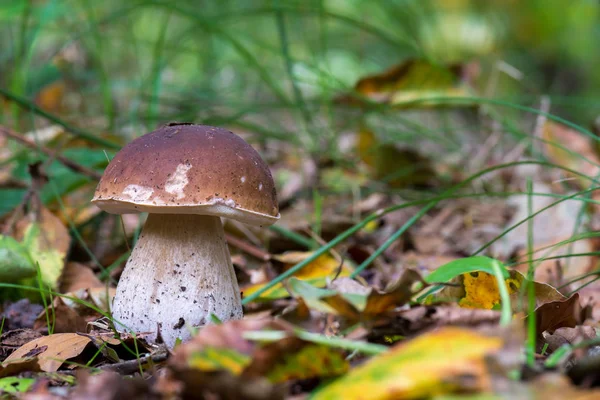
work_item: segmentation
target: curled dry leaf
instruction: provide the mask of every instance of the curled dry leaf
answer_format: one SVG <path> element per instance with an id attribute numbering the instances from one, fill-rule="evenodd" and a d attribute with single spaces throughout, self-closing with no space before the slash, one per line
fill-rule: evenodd
<path id="1" fill-rule="evenodd" d="M 411 270 L 405 270 L 398 281 L 391 285 L 384 291 L 379 291 L 373 288 L 367 288 L 348 278 L 338 278 L 333 286 L 338 290 L 326 289 L 319 289 L 299 280 L 291 279 L 289 287 L 293 296 L 302 299 L 309 307 L 317 310 L 342 316 L 351 323 L 360 322 L 367 323 L 398 307 L 406 305 L 413 296 L 427 285 L 418 272 Z M 417 288 L 414 287 L 419 284 Z"/>
<path id="2" fill-rule="evenodd" d="M 579 294 L 576 293 L 567 299 L 553 301 L 543 304 L 536 308 L 536 328 L 538 335 L 542 335 L 542 333 L 546 331 L 552 333 L 557 329 L 566 327 L 570 328 L 574 327 L 579 323 L 583 322 L 581 313 L 582 311 L 579 301 Z"/>
<path id="3" fill-rule="evenodd" d="M 579 326 L 575 327 L 562 327 L 557 329 L 552 333 L 544 333 L 544 338 L 548 345 L 548 350 L 553 351 L 566 344 L 575 344 L 584 340 L 594 339 L 600 333 L 600 329 L 590 326 Z"/>
<path id="4" fill-rule="evenodd" d="M 15 373 L 19 371 L 32 370 L 51 372 L 57 371 L 61 367 L 65 361 L 72 359 L 80 355 L 91 342 L 89 338 L 72 333 L 62 333 L 41 337 L 25 344 L 11 354 L 0 366 L 0 377 Z"/>

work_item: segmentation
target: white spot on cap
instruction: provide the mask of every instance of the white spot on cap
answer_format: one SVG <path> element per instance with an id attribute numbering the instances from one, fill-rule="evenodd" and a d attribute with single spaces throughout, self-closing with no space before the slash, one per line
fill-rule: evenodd
<path id="1" fill-rule="evenodd" d="M 154 189 L 150 187 L 140 186 L 141 185 L 130 184 L 122 191 L 122 195 L 128 197 L 131 201 L 136 202 L 144 202 L 148 200 L 152 196 Z"/>
<path id="2" fill-rule="evenodd" d="M 238 204 L 232 199 L 225 199 L 218 197 L 213 197 L 208 203 L 208 204 L 219 205 L 223 205 L 232 208 L 237 208 Z"/>
<path id="3" fill-rule="evenodd" d="M 177 199 L 181 199 L 185 197 L 184 190 L 187 185 L 188 185 L 189 181 L 187 177 L 187 172 L 192 168 L 192 164 L 186 163 L 184 164 L 179 164 L 176 169 L 176 170 L 169 179 L 165 182 L 165 192 L 175 195 Z"/>
<path id="4" fill-rule="evenodd" d="M 259 183 L 258 190 L 261 191 L 262 191 L 263 187 L 263 184 L 261 183 Z"/>
<path id="5" fill-rule="evenodd" d="M 241 182 L 244 183 L 245 183 L 246 179 L 246 177 L 244 176 L 241 177 Z"/>

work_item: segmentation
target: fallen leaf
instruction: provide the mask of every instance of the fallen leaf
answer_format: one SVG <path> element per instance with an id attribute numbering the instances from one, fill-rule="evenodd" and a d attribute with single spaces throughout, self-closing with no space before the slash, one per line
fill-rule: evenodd
<path id="1" fill-rule="evenodd" d="M 326 400 L 342 399 L 347 400 L 368 398 L 373 400 L 398 399 L 415 399 L 450 393 L 479 392 L 489 390 L 490 384 L 485 365 L 485 358 L 501 349 L 504 341 L 498 337 L 486 336 L 473 331 L 451 327 L 446 327 L 406 342 L 401 342 L 390 349 L 387 353 L 374 357 L 366 363 L 355 368 L 347 374 L 310 396 L 312 400 L 328 399 Z"/>
<path id="2" fill-rule="evenodd" d="M 573 242 L 573 235 L 581 231 L 575 231 L 577 220 L 582 227 L 586 224 L 587 217 L 584 215 L 581 221 L 579 216 L 581 205 L 578 200 L 568 200 L 552 205 L 557 200 L 549 196 L 537 195 L 532 197 L 532 212 L 537 212 L 544 208 L 549 207 L 533 218 L 533 251 L 534 265 L 540 268 L 536 275 L 536 279 L 548 269 L 548 262 L 543 261 L 549 257 L 557 257 L 574 253 L 582 253 L 593 252 L 595 247 L 590 237 L 583 237 Z M 506 201 L 513 208 L 514 212 L 504 229 L 516 226 L 491 246 L 492 252 L 496 257 L 504 259 L 520 251 L 520 262 L 524 263 L 528 246 L 529 224 L 521 223 L 529 218 L 528 196 L 514 196 Z M 560 261 L 561 271 L 549 277 L 561 278 L 567 281 L 582 275 L 593 269 L 595 257 L 584 255 L 573 259 L 567 257 Z M 533 182 L 533 192 L 543 194 L 553 194 L 552 188 L 540 182 Z M 529 266 L 526 264 L 521 264 L 522 271 Z M 550 266 L 557 260 L 550 260 Z M 567 196 L 573 193 L 566 193 Z"/>
<path id="3" fill-rule="evenodd" d="M 52 304 L 39 314 L 34 324 L 34 329 L 46 329 L 53 333 L 70 333 L 85 332 L 87 324 L 84 318 L 70 307 L 66 305 L 61 297 L 57 297 L 53 299 Z M 50 326 L 47 325 L 50 321 Z"/>
<path id="4" fill-rule="evenodd" d="M 5 377 L 0 379 L 0 394 L 7 394 L 23 393 L 27 391 L 32 386 L 36 379 L 29 378 L 9 377 Z"/>
<path id="5" fill-rule="evenodd" d="M 108 371 L 104 371 L 98 374 L 91 374 L 86 371 L 78 371 L 77 378 L 77 385 L 74 391 L 68 395 L 70 400 L 109 400 L 132 399 L 148 399 L 159 398 L 156 394 L 152 392 L 149 382 L 145 381 L 142 377 L 124 377 L 115 372 Z"/>
<path id="6" fill-rule="evenodd" d="M 500 319 L 500 312 L 492 310 L 463 308 L 453 304 L 447 305 L 423 306 L 414 306 L 407 310 L 400 310 L 392 313 L 386 317 L 378 318 L 371 329 L 369 337 L 379 337 L 392 335 L 409 336 L 413 336 L 423 331 L 444 326 L 461 326 L 471 328 L 475 328 L 479 326 L 488 326 L 497 324 Z"/>
<path id="7" fill-rule="evenodd" d="M 0 281 L 5 282 L 14 282 L 22 279 L 34 277 L 36 273 L 35 265 L 33 263 L 30 257 L 27 247 L 22 243 L 9 236 L 0 235 Z"/>
<path id="8" fill-rule="evenodd" d="M 383 73 L 362 78 L 355 84 L 355 90 L 372 101 L 403 107 L 420 107 L 444 104 L 440 97 L 470 97 L 470 91 L 464 80 L 464 66 L 446 67 L 434 64 L 424 60 L 410 60 L 391 68 Z M 417 103 L 409 104 L 413 100 L 421 100 Z"/>
<path id="9" fill-rule="evenodd" d="M 453 279 L 448 283 L 451 285 L 445 287 L 437 293 L 430 297 L 430 300 L 435 300 L 444 302 L 455 301 L 462 307 L 490 309 L 497 307 L 500 303 L 500 295 L 495 276 L 483 271 L 475 271 L 470 273 L 461 275 Z M 527 280 L 520 272 L 513 270 L 509 270 L 509 276 L 505 281 L 506 288 L 511 297 L 511 305 L 514 312 L 521 311 L 523 306 L 521 302 L 522 296 L 521 292 Z M 536 301 L 536 307 L 554 301 L 560 301 L 566 298 L 552 286 L 542 283 L 534 282 Z"/>
<path id="10" fill-rule="evenodd" d="M 536 316 L 536 329 L 539 335 L 546 331 L 552 333 L 557 329 L 567 327 L 573 328 L 579 323 L 583 322 L 579 316 L 581 309 L 579 301 L 579 294 L 576 293 L 567 299 L 553 301 L 543 304 L 536 308 L 535 312 Z"/>
<path id="11" fill-rule="evenodd" d="M 415 149 L 405 148 L 399 148 L 395 142 L 387 143 L 378 138 L 374 132 L 363 125 L 360 130 L 358 135 L 357 152 L 359 156 L 372 170 L 372 177 L 386 183 L 395 188 L 400 188 L 416 186 L 430 186 L 434 184 L 436 179 L 436 174 L 430 160 Z"/>
<path id="12" fill-rule="evenodd" d="M 292 278 L 289 287 L 292 294 L 296 297 L 302 298 L 308 307 L 324 312 L 340 315 L 352 322 L 360 321 L 364 323 L 376 318 L 395 308 L 407 304 L 413 296 L 427 285 L 418 272 L 411 270 L 405 270 L 400 279 L 384 291 L 379 291 L 373 288 L 366 288 L 354 283 L 350 284 L 347 278 L 337 278 L 343 282 L 335 286 L 343 290 L 321 289 L 313 286 L 306 282 Z M 418 283 L 420 284 L 418 288 L 413 287 Z"/>
<path id="13" fill-rule="evenodd" d="M 327 253 L 319 257 L 294 275 L 295 278 L 300 279 L 316 286 L 325 286 L 328 279 L 332 279 L 337 276 L 349 276 L 352 271 L 345 261 L 343 265 Z M 288 252 L 281 255 L 272 256 L 272 258 L 284 264 L 284 271 L 301 262 L 312 255 L 312 252 Z M 289 293 L 281 282 L 261 295 L 257 300 L 272 300 L 282 298 L 289 297 Z M 268 282 L 248 285 L 242 289 L 244 296 L 248 296 L 264 287 Z"/>
<path id="14" fill-rule="evenodd" d="M 95 310 L 89 307 L 84 302 L 89 303 L 106 314 L 109 312 L 109 307 L 116 293 L 116 288 L 103 286 L 87 289 L 80 289 L 74 292 L 66 293 L 62 298 L 64 304 L 73 309 L 88 321 L 94 318 L 98 318 L 102 315 Z"/>
<path id="15" fill-rule="evenodd" d="M 0 366 L 0 376 L 6 376 L 8 372 L 14 375 L 15 371 L 31 369 L 32 364 L 36 365 L 38 370 L 46 372 L 53 372 L 58 370 L 62 366 L 64 362 L 80 355 L 91 342 L 90 338 L 72 333 L 60 333 L 39 338 L 29 342 L 22 346 L 11 354 Z"/>
<path id="16" fill-rule="evenodd" d="M 225 371 L 233 375 L 248 378 L 267 378 L 272 384 L 295 379 L 336 376 L 346 372 L 348 365 L 341 352 L 337 349 L 320 344 L 309 343 L 296 337 L 292 326 L 282 321 L 267 319 L 255 320 L 248 319 L 239 321 L 229 321 L 223 324 L 206 326 L 190 341 L 177 347 L 170 362 L 171 366 L 177 370 L 188 369 L 208 372 Z M 244 335 L 270 331 L 284 332 L 286 336 L 274 341 L 265 342 L 249 340 Z"/>
<path id="17" fill-rule="evenodd" d="M 548 344 L 549 351 L 553 351 L 566 344 L 575 344 L 581 341 L 593 339 L 597 337 L 600 330 L 597 328 L 590 326 L 579 326 L 575 327 L 562 327 L 557 329 L 552 333 L 544 332 L 544 339 Z"/>
<path id="18" fill-rule="evenodd" d="M 538 377 L 528 385 L 529 392 L 527 398 L 558 400 L 564 399 L 575 400 L 594 400 L 600 398 L 600 390 L 588 388 L 583 389 L 575 386 L 569 378 L 555 373 L 545 373 Z"/>
<path id="19" fill-rule="evenodd" d="M 12 330 L 24 328 L 32 328 L 37 317 L 43 309 L 43 306 L 36 304 L 32 304 L 29 299 L 24 298 L 17 301 L 6 306 L 3 313 L 0 316 L 0 320 L 4 320 L 4 330 Z"/>
<path id="20" fill-rule="evenodd" d="M 40 206 L 38 214 L 30 213 L 24 218 L 18 221 L 16 225 L 15 238 L 23 243 L 26 247 L 33 265 L 39 265 L 39 268 L 42 281 L 52 289 L 57 287 L 59 279 L 64 267 L 66 255 L 69 248 L 71 239 L 68 231 L 60 219 L 50 212 L 47 208 Z"/>
<path id="21" fill-rule="evenodd" d="M 59 289 L 61 293 L 74 292 L 81 289 L 100 288 L 104 288 L 105 284 L 100 281 L 89 267 L 83 264 L 75 262 L 68 262 L 65 267 L 61 276 Z"/>
<path id="22" fill-rule="evenodd" d="M 594 147 L 594 143 L 591 138 L 579 132 L 560 123 L 548 119 L 544 124 L 542 130 L 542 139 L 544 139 L 544 149 L 550 161 L 561 166 L 578 172 L 582 174 L 586 177 L 595 177 L 600 171 L 600 159 Z M 581 176 L 564 171 L 567 176 L 574 179 L 580 189 L 587 189 L 592 181 Z"/>
<path id="23" fill-rule="evenodd" d="M 38 93 L 35 98 L 35 102 L 38 106 L 46 111 L 53 113 L 58 114 L 62 111 L 62 101 L 66 91 L 66 86 L 63 80 L 57 80 L 43 87 Z"/>

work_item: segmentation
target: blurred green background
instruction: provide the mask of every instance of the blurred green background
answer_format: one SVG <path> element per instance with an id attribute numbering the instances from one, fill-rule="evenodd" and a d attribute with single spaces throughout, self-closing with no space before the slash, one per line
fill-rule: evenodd
<path id="1" fill-rule="evenodd" d="M 466 140 L 455 142 L 447 132 L 435 131 L 428 124 L 429 116 L 415 118 L 416 125 L 399 135 L 397 131 L 398 121 L 387 122 L 387 110 L 359 114 L 338 99 L 351 92 L 359 79 L 388 70 L 410 60 L 422 60 L 445 69 L 451 66 L 476 66 L 468 83 L 475 98 L 490 98 L 538 108 L 542 94 L 550 96 L 551 112 L 590 128 L 599 111 L 600 61 L 599 2 L 591 0 L 500 0 L 478 1 L 459 0 L 295 1 L 116 1 L 60 0 L 36 1 L 0 0 L 0 91 L 3 110 L 0 123 L 19 132 L 37 132 L 49 124 L 48 116 L 83 133 L 84 144 L 63 143 L 65 155 L 100 171 L 107 158 L 101 151 L 86 152 L 86 145 L 110 151 L 162 123 L 177 120 L 225 126 L 252 137 L 254 141 L 293 144 L 295 150 L 314 155 L 325 154 L 334 161 L 345 160 L 339 153 L 341 133 L 358 131 L 360 124 L 375 114 L 375 124 L 384 140 L 411 142 L 415 137 L 436 136 L 448 141 L 447 151 L 460 151 Z M 532 124 L 520 111 L 502 109 L 493 117 L 527 132 Z M 18 178 L 27 179 L 26 164 L 39 156 L 29 151 L 11 154 L 11 172 Z M 53 175 L 60 192 L 77 186 L 83 178 L 59 166 Z M 11 208 L 22 193 L 21 189 L 3 189 L 2 213 Z M 89 141 L 89 135 L 114 143 L 114 148 Z M 418 88 L 428 84 L 427 73 L 411 86 Z"/>

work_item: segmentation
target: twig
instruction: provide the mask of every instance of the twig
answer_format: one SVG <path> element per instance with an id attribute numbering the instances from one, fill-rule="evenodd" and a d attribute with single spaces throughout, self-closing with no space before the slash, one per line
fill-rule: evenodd
<path id="1" fill-rule="evenodd" d="M 225 236 L 227 243 L 263 261 L 268 261 L 271 259 L 271 255 L 267 252 L 263 251 L 263 250 L 232 235 L 226 233 Z"/>
<path id="2" fill-rule="evenodd" d="M 24 181 L 19 180 L 12 177 L 9 177 L 3 181 L 0 185 L 1 188 L 8 189 L 26 189 L 30 186 Z"/>
<path id="3" fill-rule="evenodd" d="M 39 145 L 32 141 L 3 126 L 0 126 L 0 134 L 3 134 L 9 138 L 14 140 L 31 149 L 39 151 L 52 158 L 54 158 L 65 166 L 73 171 L 87 176 L 95 180 L 100 180 L 102 174 L 99 173 L 91 169 L 81 165 L 61 155 L 57 152 L 44 146 Z"/>
<path id="4" fill-rule="evenodd" d="M 118 150 L 121 146 L 115 143 L 108 141 L 73 126 L 51 114 L 43 110 L 30 101 L 14 94 L 0 87 L 0 95 L 13 102 L 23 109 L 33 112 L 50 121 L 63 127 L 67 131 L 78 137 L 105 147 Z"/>
<path id="5" fill-rule="evenodd" d="M 103 365 L 98 368 L 105 371 L 113 371 L 123 375 L 129 375 L 140 371 L 140 365 L 145 366 L 145 364 L 153 364 L 163 362 L 167 360 L 168 356 L 168 351 L 157 352 L 157 353 L 144 356 L 137 359 L 124 361 L 118 363 Z"/>

